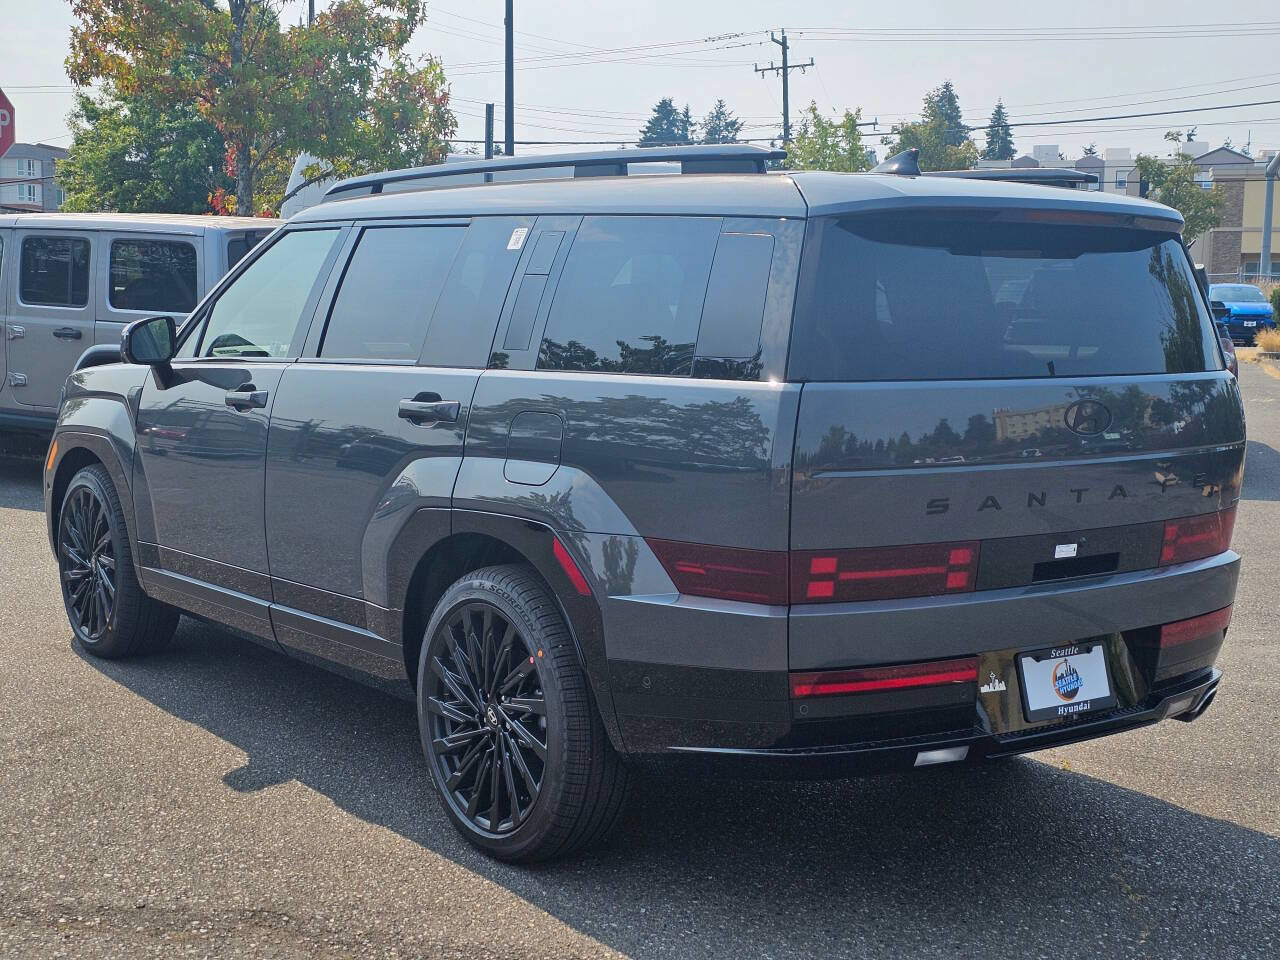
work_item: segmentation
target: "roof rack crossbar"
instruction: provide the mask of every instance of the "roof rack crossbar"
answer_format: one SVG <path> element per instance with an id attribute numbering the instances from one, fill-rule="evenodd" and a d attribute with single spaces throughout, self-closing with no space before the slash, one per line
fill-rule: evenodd
<path id="1" fill-rule="evenodd" d="M 325 200 L 381 193 L 386 185 L 512 171 L 571 168 L 575 177 L 626 176 L 629 163 L 681 163 L 681 174 L 702 173 L 764 173 L 769 162 L 786 158 L 786 151 L 747 144 L 715 144 L 643 148 L 602 152 L 580 152 L 528 157 L 501 157 L 488 160 L 460 161 L 358 176 L 342 180 L 325 191 Z"/>

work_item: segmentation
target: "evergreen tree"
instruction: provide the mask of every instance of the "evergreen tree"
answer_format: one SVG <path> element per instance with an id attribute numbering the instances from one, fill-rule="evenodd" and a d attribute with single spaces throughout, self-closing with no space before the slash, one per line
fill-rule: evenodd
<path id="1" fill-rule="evenodd" d="M 652 114 L 640 133 L 637 146 L 652 146 L 682 144 L 691 143 L 691 117 L 687 105 L 682 112 L 675 105 L 672 97 L 664 97 L 654 106 Z"/>
<path id="2" fill-rule="evenodd" d="M 1090 157 L 1097 156 L 1098 154 L 1096 142 L 1092 142 L 1084 147 L 1082 152 L 1083 156 Z"/>
<path id="3" fill-rule="evenodd" d="M 881 142 L 887 147 L 890 155 L 912 148 L 920 149 L 919 164 L 923 170 L 950 170 L 971 168 L 978 158 L 978 149 L 969 136 L 969 130 L 963 123 L 957 96 L 949 80 L 930 92 L 924 98 L 922 118 L 919 122 L 897 124 L 892 127 L 890 136 L 883 137 Z"/>
<path id="4" fill-rule="evenodd" d="M 1012 160 L 1016 153 L 1007 114 L 1001 100 L 998 101 L 990 117 L 989 125 L 986 132 L 986 146 L 981 155 L 984 160 Z"/>
<path id="5" fill-rule="evenodd" d="M 708 144 L 727 143 L 736 142 L 744 122 L 736 118 L 732 112 L 728 110 L 723 99 L 718 99 L 713 108 L 704 118 L 701 125 L 701 142 Z"/>
<path id="6" fill-rule="evenodd" d="M 924 121 L 929 124 L 935 124 L 940 126 L 944 146 L 959 147 L 969 140 L 969 130 L 964 124 L 958 97 L 950 80 L 945 80 L 942 85 L 929 92 L 924 99 Z"/>

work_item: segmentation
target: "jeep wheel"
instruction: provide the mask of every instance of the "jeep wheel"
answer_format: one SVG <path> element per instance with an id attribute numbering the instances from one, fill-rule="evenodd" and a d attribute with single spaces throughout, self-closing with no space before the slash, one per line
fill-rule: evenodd
<path id="1" fill-rule="evenodd" d="M 99 465 L 84 468 L 72 478 L 63 499 L 57 530 L 57 557 L 64 603 L 74 634 L 87 651 L 104 658 L 119 658 L 141 653 L 166 643 L 176 628 L 179 612 L 144 595 L 137 580 L 119 499 L 107 471 Z"/>
<path id="2" fill-rule="evenodd" d="M 439 602 L 428 626 L 418 667 L 418 717 L 423 747 L 447 814 L 465 838 L 498 859 L 530 862 L 559 856 L 595 841 L 612 827 L 622 812 L 630 777 L 609 742 L 595 708 L 568 629 L 545 585 L 527 567 L 511 565 L 477 570 L 454 583 Z"/>

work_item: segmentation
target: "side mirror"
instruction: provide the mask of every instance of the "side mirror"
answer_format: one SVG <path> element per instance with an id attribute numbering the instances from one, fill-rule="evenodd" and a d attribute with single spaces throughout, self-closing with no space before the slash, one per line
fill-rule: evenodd
<path id="1" fill-rule="evenodd" d="M 1223 321 L 1230 317 L 1230 309 L 1225 303 L 1215 300 L 1210 302 L 1210 307 L 1212 315 L 1215 321 Z"/>
<path id="2" fill-rule="evenodd" d="M 158 316 L 132 322 L 123 331 L 121 351 L 123 360 L 128 363 L 166 367 L 174 355 L 176 339 L 176 324 L 171 316 Z"/>

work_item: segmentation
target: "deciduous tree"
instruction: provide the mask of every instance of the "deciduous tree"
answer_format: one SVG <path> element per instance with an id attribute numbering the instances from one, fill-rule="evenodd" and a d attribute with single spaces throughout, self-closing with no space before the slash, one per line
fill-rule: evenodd
<path id="1" fill-rule="evenodd" d="M 1139 154 L 1134 163 L 1141 179 L 1147 181 L 1149 198 L 1178 210 L 1185 220 L 1183 235 L 1188 244 L 1206 231 L 1220 224 L 1226 199 L 1221 186 L 1216 184 L 1211 190 L 1206 190 L 1195 180 L 1199 168 L 1191 157 L 1180 153 L 1167 160 Z"/>
<path id="2" fill-rule="evenodd" d="M 891 155 L 914 147 L 920 151 L 919 164 L 923 170 L 968 169 L 978 160 L 978 150 L 970 138 L 968 129 L 963 123 L 958 98 L 949 80 L 925 95 L 921 121 L 898 124 L 891 128 L 891 134 L 881 139 Z"/>
<path id="3" fill-rule="evenodd" d="M 862 110 L 846 111 L 841 119 L 828 119 L 821 114 L 815 102 L 811 101 L 801 114 L 796 133 L 788 149 L 788 166 L 795 169 L 810 169 L 840 171 L 860 171 L 868 169 L 870 165 L 858 125 Z"/>
<path id="4" fill-rule="evenodd" d="M 161 105 L 188 103 L 222 134 L 226 168 L 235 181 L 234 208 L 240 213 L 256 212 L 258 179 L 270 168 L 289 164 L 297 153 L 306 152 L 338 170 L 382 166 L 386 153 L 439 159 L 455 126 L 438 62 L 409 58 L 404 47 L 423 18 L 423 0 L 336 0 L 318 13 L 313 25 L 284 28 L 279 17 L 285 0 L 165 0 L 70 0 L 77 22 L 73 28 L 67 70 L 76 84 L 106 81 L 124 97 L 144 96 Z"/>

